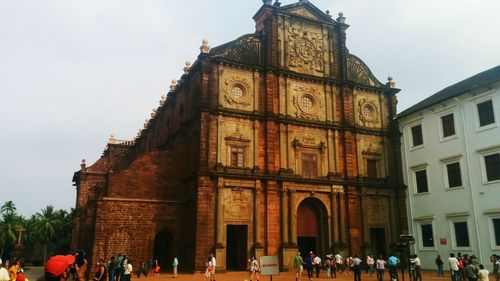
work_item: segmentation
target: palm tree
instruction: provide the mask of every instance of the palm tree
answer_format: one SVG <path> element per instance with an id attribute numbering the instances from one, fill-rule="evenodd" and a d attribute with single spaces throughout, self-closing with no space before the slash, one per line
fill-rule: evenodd
<path id="1" fill-rule="evenodd" d="M 12 201 L 7 201 L 0 208 L 0 213 L 2 217 L 0 221 L 0 243 L 2 246 L 1 250 L 0 257 L 3 256 L 4 251 L 14 244 L 16 240 L 17 232 L 19 228 L 22 224 L 22 217 L 18 216 L 16 212 L 16 207 Z"/>
<path id="2" fill-rule="evenodd" d="M 47 207 L 41 210 L 41 213 L 36 213 L 36 220 L 34 223 L 34 230 L 44 245 L 44 255 L 43 260 L 46 260 L 47 252 L 47 246 L 50 241 L 56 236 L 57 231 L 59 228 L 61 223 L 60 218 L 54 210 L 54 208 L 52 205 L 48 205 Z"/>

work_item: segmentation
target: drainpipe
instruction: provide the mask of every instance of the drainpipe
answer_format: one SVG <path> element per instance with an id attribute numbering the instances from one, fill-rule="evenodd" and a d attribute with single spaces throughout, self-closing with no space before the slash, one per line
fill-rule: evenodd
<path id="1" fill-rule="evenodd" d="M 456 103 L 460 106 L 461 110 L 462 119 L 463 125 L 462 125 L 464 132 L 464 142 L 467 159 L 468 177 L 470 188 L 471 197 L 473 210 L 473 215 L 474 219 L 477 238 L 477 242 L 479 254 L 479 262 L 481 262 L 482 253 L 481 240 L 479 232 L 479 228 L 478 223 L 476 205 L 477 203 L 475 199 L 474 192 L 474 186 L 472 181 L 472 177 L 470 159 L 471 161 L 470 154 L 470 150 L 469 143 L 467 138 L 468 134 L 466 123 L 464 105 L 459 101 L 456 96 L 454 99 Z"/>

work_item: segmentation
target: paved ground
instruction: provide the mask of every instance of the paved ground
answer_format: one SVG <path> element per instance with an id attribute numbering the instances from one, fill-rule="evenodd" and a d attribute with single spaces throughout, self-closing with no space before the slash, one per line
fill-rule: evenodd
<path id="1" fill-rule="evenodd" d="M 176 280 L 183 281 L 206 281 L 204 274 L 200 273 L 190 274 L 179 274 L 177 278 L 172 278 L 172 274 L 164 272 L 157 276 L 152 276 L 145 278 L 143 277 L 139 280 L 134 276 L 132 279 L 136 281 L 170 281 Z M 247 272 L 228 272 L 226 273 L 221 273 L 216 275 L 216 281 L 242 281 L 250 279 Z M 423 281 L 450 281 L 449 273 L 445 272 L 445 277 L 437 277 L 434 271 L 423 271 Z M 326 273 L 323 271 L 319 279 L 313 277 L 313 280 L 326 281 L 330 280 L 341 281 L 353 281 L 353 275 L 351 274 L 339 273 L 336 279 L 330 279 L 326 277 Z M 35 281 L 43 272 L 43 268 L 39 267 L 32 267 L 27 270 L 26 274 L 30 281 Z M 271 277 L 273 281 L 295 281 L 295 274 L 290 272 L 283 272 L 279 275 Z M 376 281 L 375 276 L 371 277 L 363 272 L 361 279 L 364 281 Z M 261 276 L 259 280 L 266 281 L 271 280 L 269 276 Z M 302 276 L 301 281 L 309 281 L 306 274 Z M 385 281 L 390 281 L 388 272 L 385 273 Z M 409 281 L 407 272 L 405 275 L 405 281 Z M 400 274 L 399 281 L 403 281 Z M 490 276 L 490 280 L 495 280 L 492 277 Z"/>

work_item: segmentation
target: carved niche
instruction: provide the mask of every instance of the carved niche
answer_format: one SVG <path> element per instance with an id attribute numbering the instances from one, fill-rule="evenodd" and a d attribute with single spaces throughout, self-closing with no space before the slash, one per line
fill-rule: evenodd
<path id="1" fill-rule="evenodd" d="M 312 120 L 316 120 L 320 119 L 320 112 L 324 107 L 323 102 L 321 98 L 321 91 L 316 87 L 304 84 L 296 83 L 291 86 L 292 98 L 292 112 L 294 117 Z"/>
<path id="2" fill-rule="evenodd" d="M 228 72 L 229 74 L 223 78 L 222 93 L 225 102 L 227 106 L 241 110 L 252 110 L 253 104 L 253 89 L 251 79 L 243 75 L 238 74 L 235 72 Z"/>
<path id="3" fill-rule="evenodd" d="M 246 190 L 239 188 L 234 188 L 230 189 L 225 189 L 223 197 L 224 207 L 224 220 L 233 220 L 240 221 L 247 220 L 251 219 L 252 215 L 253 207 L 252 194 L 250 190 Z"/>
<path id="4" fill-rule="evenodd" d="M 291 21 L 288 25 L 288 56 L 287 63 L 289 69 L 297 72 L 314 75 L 322 75 L 325 70 L 325 64 L 323 56 L 323 37 L 320 29 L 302 22 L 295 22 Z"/>

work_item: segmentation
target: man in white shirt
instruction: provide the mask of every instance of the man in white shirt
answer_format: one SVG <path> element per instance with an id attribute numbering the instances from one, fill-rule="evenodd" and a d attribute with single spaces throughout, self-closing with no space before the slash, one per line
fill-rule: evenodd
<path id="1" fill-rule="evenodd" d="M 421 268 L 421 262 L 417 255 L 415 253 L 414 257 L 415 267 L 415 281 L 420 280 L 418 281 L 422 281 Z"/>
<path id="2" fill-rule="evenodd" d="M 448 260 L 451 273 L 451 280 L 454 281 L 459 281 L 461 280 L 457 280 L 457 276 L 459 268 L 458 265 L 459 264 L 458 261 L 453 253 L 450 253 L 450 256 Z"/>
<path id="3" fill-rule="evenodd" d="M 4 267 L 3 266 L 2 260 L 0 258 L 0 281 L 9 281 L 10 279 L 10 277 L 7 269 Z"/>
<path id="4" fill-rule="evenodd" d="M 215 281 L 215 273 L 216 265 L 216 261 L 215 257 L 213 253 L 210 254 L 212 267 L 211 276 L 211 280 L 214 281 Z"/>
<path id="5" fill-rule="evenodd" d="M 337 272 L 343 268 L 341 268 L 342 266 L 342 256 L 337 252 L 335 256 L 336 270 Z"/>
<path id="6" fill-rule="evenodd" d="M 317 255 L 316 255 L 313 260 L 313 263 L 315 268 L 316 274 L 316 278 L 319 278 L 321 266 L 321 258 Z"/>

